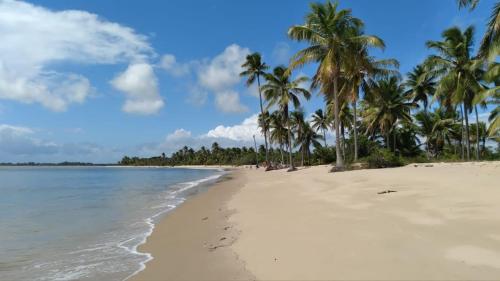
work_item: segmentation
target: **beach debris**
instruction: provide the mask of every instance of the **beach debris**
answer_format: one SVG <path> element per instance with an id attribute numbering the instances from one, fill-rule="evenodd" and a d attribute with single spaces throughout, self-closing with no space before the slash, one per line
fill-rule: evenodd
<path id="1" fill-rule="evenodd" d="M 276 258 L 274 258 L 275 263 L 278 259 Z"/>
<path id="2" fill-rule="evenodd" d="M 224 227 L 224 230 L 228 230 L 230 227 L 231 226 L 228 226 Z"/>
<path id="3" fill-rule="evenodd" d="M 378 194 L 385 194 L 397 192 L 398 191 L 392 190 L 385 190 L 377 193 Z"/>
<path id="4" fill-rule="evenodd" d="M 208 217 L 205 217 L 202 219 L 203 221 L 208 220 Z"/>
<path id="5" fill-rule="evenodd" d="M 427 164 L 427 165 L 424 166 L 426 167 L 433 167 L 435 166 L 431 164 Z"/>
<path id="6" fill-rule="evenodd" d="M 221 241 L 228 239 L 225 237 L 223 237 L 218 240 Z"/>

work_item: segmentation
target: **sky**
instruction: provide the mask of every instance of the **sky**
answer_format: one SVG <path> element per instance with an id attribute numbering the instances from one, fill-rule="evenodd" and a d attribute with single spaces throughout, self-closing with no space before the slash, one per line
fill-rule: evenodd
<path id="1" fill-rule="evenodd" d="M 243 1 L 213 0 L 183 1 L 76 0 L 68 1 L 53 0 L 23 1 L 0 0 L 0 162 L 45 162 L 78 161 L 113 164 L 124 156 L 154 156 L 164 152 L 168 154 L 185 145 L 197 147 L 217 141 L 223 146 L 253 145 L 253 134 L 262 142 L 256 123 L 259 106 L 257 87 L 247 88 L 239 76 L 246 54 L 257 51 L 261 53 L 265 62 L 272 67 L 289 63 L 289 57 L 306 45 L 289 40 L 286 33 L 290 26 L 303 23 L 310 1 L 266 0 Z M 349 9 L 365 23 L 365 33 L 380 36 L 386 43 L 385 51 L 373 50 L 372 54 L 380 58 L 394 58 L 400 61 L 400 72 L 404 75 L 431 53 L 425 47 L 426 40 L 439 40 L 441 32 L 448 27 L 474 25 L 476 29 L 475 41 L 480 41 L 494 0 L 481 0 L 475 11 L 459 10 L 455 0 L 342 0 L 339 6 Z M 303 103 L 305 111 L 310 113 L 323 106 L 321 97 L 315 94 L 311 100 Z M 308 66 L 295 71 L 294 76 L 311 75 L 315 66 Z M 487 113 L 482 111 L 481 118 L 485 120 Z"/>

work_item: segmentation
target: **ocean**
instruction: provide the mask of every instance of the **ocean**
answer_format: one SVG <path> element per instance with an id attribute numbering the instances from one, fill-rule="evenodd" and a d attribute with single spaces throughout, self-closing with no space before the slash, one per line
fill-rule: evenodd
<path id="1" fill-rule="evenodd" d="M 193 195 L 202 191 L 225 172 L 221 170 L 169 168 L 115 167 L 0 167 L 0 280 L 124 280 L 143 269 L 145 263 L 152 258 L 148 253 L 140 253 L 137 249 L 153 231 L 154 225 L 161 217 Z"/>

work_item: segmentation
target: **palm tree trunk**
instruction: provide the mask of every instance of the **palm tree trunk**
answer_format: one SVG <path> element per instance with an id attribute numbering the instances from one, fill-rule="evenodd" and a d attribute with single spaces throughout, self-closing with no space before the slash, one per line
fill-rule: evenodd
<path id="1" fill-rule="evenodd" d="M 358 149 L 357 130 L 357 108 L 356 110 L 357 103 L 355 98 L 353 102 L 352 101 L 353 111 L 353 125 L 354 149 L 354 162 L 356 162 L 358 158 Z"/>
<path id="2" fill-rule="evenodd" d="M 466 145 L 467 161 L 470 161 L 470 142 L 469 129 L 468 110 L 467 106 L 464 101 L 464 108 L 465 126 L 465 131 Z"/>
<path id="3" fill-rule="evenodd" d="M 264 117 L 264 113 L 263 106 L 261 90 L 260 79 L 260 75 L 257 75 L 257 79 L 259 94 L 260 107 L 261 111 L 261 116 Z M 266 166 L 269 166 L 269 152 L 268 147 L 267 132 L 267 128 L 264 128 L 265 147 L 266 151 Z"/>
<path id="4" fill-rule="evenodd" d="M 464 110 L 462 106 L 463 105 L 460 105 L 461 119 L 461 124 L 460 133 L 461 137 L 460 141 L 461 151 L 461 159 L 463 160 L 465 159 L 465 155 L 464 138 L 464 128 L 463 130 L 464 124 Z"/>
<path id="5" fill-rule="evenodd" d="M 344 160 L 346 156 L 345 149 L 346 151 L 345 146 L 346 148 L 345 141 L 345 128 L 343 122 L 341 122 L 341 133 L 342 139 L 341 137 L 342 149 L 342 153 Z"/>
<path id="6" fill-rule="evenodd" d="M 283 145 L 280 141 L 280 147 L 281 161 L 282 166 L 284 163 L 284 158 L 283 149 Z"/>
<path id="7" fill-rule="evenodd" d="M 334 89 L 333 88 L 334 100 L 334 120 L 336 144 L 336 162 L 335 169 L 338 170 L 342 170 L 344 167 L 344 163 L 340 149 L 341 149 L 340 138 L 339 105 L 338 99 L 339 101 L 338 92 L 338 75 L 339 71 L 335 71 L 333 79 L 334 79 L 333 83 Z"/>
<path id="8" fill-rule="evenodd" d="M 474 108 L 476 120 L 476 160 L 480 161 L 480 146 L 479 141 L 480 143 L 479 137 L 480 139 L 479 128 L 479 120 L 477 108 L 477 105 L 474 105 Z"/>
<path id="9" fill-rule="evenodd" d="M 287 129 L 288 139 L 289 158 L 290 167 L 289 171 L 290 171 L 294 170 L 295 166 L 294 168 L 292 153 L 292 144 L 291 133 L 291 129 L 289 117 L 288 107 L 287 106 L 285 110 L 286 114 L 286 120 L 288 131 Z"/>
<path id="10" fill-rule="evenodd" d="M 393 151 L 395 155 L 396 153 L 396 131 L 394 128 L 393 133 Z"/>
<path id="11" fill-rule="evenodd" d="M 324 140 L 325 148 L 327 148 L 326 135 L 326 129 L 323 129 L 323 134 Z"/>

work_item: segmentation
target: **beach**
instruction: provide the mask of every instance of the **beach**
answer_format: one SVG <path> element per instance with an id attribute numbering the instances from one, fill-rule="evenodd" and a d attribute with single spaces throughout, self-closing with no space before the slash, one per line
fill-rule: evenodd
<path id="1" fill-rule="evenodd" d="M 434 280 L 438 279 L 457 280 L 487 280 L 498 279 L 500 275 L 500 225 L 498 221 L 500 210 L 500 162 L 472 162 L 468 163 L 452 163 L 414 164 L 398 168 L 362 170 L 328 174 L 329 166 L 306 167 L 290 174 L 283 170 L 266 172 L 261 169 L 240 168 L 205 192 L 190 199 L 165 217 L 157 226 L 147 241 L 138 250 L 151 253 L 154 259 L 146 264 L 146 269 L 130 280 L 398 280 Z"/>

